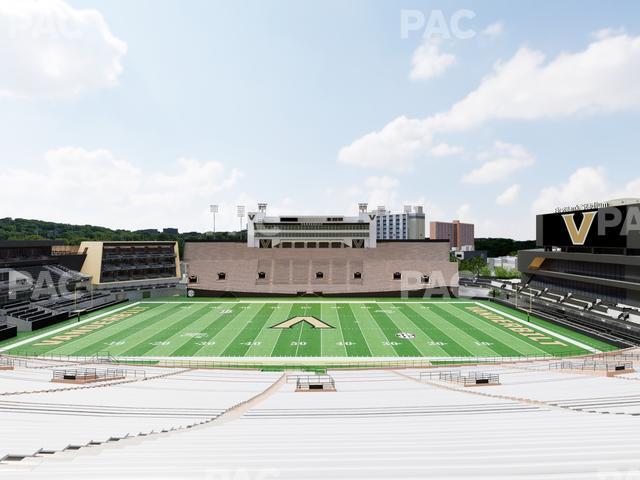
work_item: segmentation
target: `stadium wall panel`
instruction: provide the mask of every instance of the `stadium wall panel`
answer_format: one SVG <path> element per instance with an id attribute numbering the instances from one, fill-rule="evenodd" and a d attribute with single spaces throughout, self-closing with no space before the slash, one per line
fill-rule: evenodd
<path id="1" fill-rule="evenodd" d="M 319 294 L 328 296 L 345 295 L 398 295 L 403 292 L 418 292 L 445 296 L 457 293 L 458 283 L 457 263 L 449 261 L 448 242 L 382 242 L 372 249 L 271 249 L 249 248 L 243 243 L 215 242 L 189 242 L 185 244 L 184 260 L 188 266 L 188 276 L 197 277 L 197 281 L 188 286 L 200 294 L 275 295 Z M 258 279 L 258 272 L 266 272 L 267 279 Z M 396 272 L 403 274 L 400 280 L 393 278 Z M 422 283 L 422 276 L 430 277 L 428 283 Z M 322 278 L 317 278 L 317 272 L 322 272 Z M 224 278 L 219 280 L 219 274 L 224 274 Z M 357 273 L 361 274 L 361 278 L 355 278 Z"/>

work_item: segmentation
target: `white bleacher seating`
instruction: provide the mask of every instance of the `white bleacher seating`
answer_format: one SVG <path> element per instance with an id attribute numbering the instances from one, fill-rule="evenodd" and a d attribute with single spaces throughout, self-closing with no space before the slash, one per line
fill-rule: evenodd
<path id="1" fill-rule="evenodd" d="M 32 479 L 128 478 L 208 478 L 347 479 L 450 478 L 583 480 L 601 478 L 619 478 L 610 475 L 639 470 L 640 417 L 629 415 L 610 415 L 577 410 L 583 403 L 590 409 L 628 414 L 637 411 L 637 382 L 619 379 L 586 377 L 549 371 L 546 362 L 490 367 L 501 376 L 502 385 L 469 389 L 418 382 L 419 371 L 330 371 L 338 390 L 334 393 L 295 393 L 295 384 L 282 383 L 259 403 L 252 404 L 242 416 L 156 437 L 92 447 L 51 457 L 44 456 L 0 466 L 0 474 Z M 226 393 L 230 388 L 229 383 L 212 385 L 212 393 L 223 386 Z M 198 388 L 186 381 L 185 385 L 199 397 Z M 245 378 L 243 373 L 230 374 Z M 499 397 L 512 396 L 523 400 Z M 160 400 L 163 407 L 169 400 Z"/>
<path id="2" fill-rule="evenodd" d="M 3 387 L 5 392 L 20 389 L 39 393 L 23 393 L 0 396 L 0 458 L 35 455 L 39 450 L 58 451 L 70 446 L 83 446 L 93 442 L 104 442 L 111 438 L 120 438 L 185 427 L 213 419 L 228 409 L 264 391 L 281 376 L 277 373 L 204 370 L 194 371 L 148 368 L 146 379 L 129 378 L 124 381 L 78 386 L 45 382 L 45 374 L 50 380 L 52 371 L 44 368 L 36 373 L 31 369 L 16 369 L 9 375 L 7 371 L 1 372 L 0 381 L 8 386 Z M 52 391 L 41 392 L 44 387 Z"/>

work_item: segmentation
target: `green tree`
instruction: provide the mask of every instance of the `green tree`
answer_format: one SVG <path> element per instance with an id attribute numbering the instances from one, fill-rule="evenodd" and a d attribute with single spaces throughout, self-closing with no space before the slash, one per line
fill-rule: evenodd
<path id="1" fill-rule="evenodd" d="M 521 276 L 520 272 L 516 270 L 504 269 L 506 268 L 500 267 L 495 267 L 494 272 L 496 277 L 502 279 L 511 279 L 520 278 Z"/>
<path id="2" fill-rule="evenodd" d="M 475 257 L 470 259 L 461 261 L 459 267 L 459 271 L 468 271 L 472 273 L 474 277 L 478 277 L 481 273 L 483 269 L 487 267 L 486 261 L 481 257 Z"/>

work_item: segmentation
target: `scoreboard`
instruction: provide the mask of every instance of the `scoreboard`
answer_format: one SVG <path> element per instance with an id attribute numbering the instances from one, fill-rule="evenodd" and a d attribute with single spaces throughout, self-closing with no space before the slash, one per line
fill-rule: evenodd
<path id="1" fill-rule="evenodd" d="M 577 246 L 595 248 L 623 248 L 636 249 L 640 248 L 640 204 L 613 206 L 603 208 L 538 215 L 536 228 L 537 246 L 542 247 L 573 247 Z"/>

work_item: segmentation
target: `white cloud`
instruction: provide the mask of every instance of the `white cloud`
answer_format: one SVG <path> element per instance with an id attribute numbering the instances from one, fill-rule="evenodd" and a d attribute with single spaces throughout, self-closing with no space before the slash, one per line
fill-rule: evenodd
<path id="1" fill-rule="evenodd" d="M 520 191 L 520 187 L 517 183 L 509 187 L 496 198 L 496 204 L 503 206 L 512 204 L 516 199 Z"/>
<path id="2" fill-rule="evenodd" d="M 426 80 L 441 75 L 450 67 L 456 63 L 456 55 L 449 53 L 440 52 L 440 44 L 438 40 L 431 38 L 427 38 L 424 43 L 417 48 L 412 57 L 412 68 L 409 76 L 411 80 Z"/>
<path id="3" fill-rule="evenodd" d="M 535 164 L 535 158 L 520 145 L 510 144 L 503 142 L 495 141 L 493 151 L 481 153 L 478 158 L 486 161 L 482 166 L 468 173 L 462 178 L 462 182 L 476 184 L 485 184 L 505 180 L 517 171 Z"/>
<path id="4" fill-rule="evenodd" d="M 491 37 L 495 37 L 500 35 L 504 33 L 504 25 L 502 22 L 498 21 L 491 24 L 486 27 L 481 33 L 483 35 Z"/>
<path id="5" fill-rule="evenodd" d="M 4 68 L 0 80 L 0 98 L 48 98 L 71 97 L 88 91 L 116 86 L 122 70 L 121 60 L 127 50 L 126 44 L 112 34 L 104 18 L 97 10 L 75 9 L 63 0 L 22 0 L 0 2 L 0 64 Z"/>
<path id="6" fill-rule="evenodd" d="M 399 181 L 394 178 L 386 176 L 370 176 L 365 179 L 365 186 L 372 189 L 378 189 L 387 190 L 395 188 L 399 186 Z"/>
<path id="7" fill-rule="evenodd" d="M 472 221 L 471 214 L 471 205 L 467 203 L 465 203 L 460 206 L 456 211 L 456 219 L 462 221 Z"/>
<path id="8" fill-rule="evenodd" d="M 6 169 L 0 172 L 0 203 L 15 217 L 57 220 L 83 224 L 93 222 L 97 211 L 102 222 L 111 227 L 136 228 L 153 228 L 167 226 L 203 230 L 209 223 L 202 224 L 202 212 L 206 211 L 213 195 L 221 195 L 235 186 L 242 173 L 235 169 L 228 171 L 220 162 L 189 159 L 177 159 L 174 171 L 165 172 L 159 171 L 150 175 L 129 161 L 120 159 L 108 150 L 88 150 L 77 147 L 64 147 L 47 152 L 36 167 Z M 164 224 L 179 218 L 178 224 Z M 34 186 L 26 192 L 25 185 Z"/>
<path id="9" fill-rule="evenodd" d="M 606 169 L 602 167 L 584 167 L 577 170 L 562 184 L 548 187 L 543 189 L 533 204 L 534 213 L 551 213 L 557 208 L 598 201 L 604 201 L 621 198 L 640 198 L 640 177 L 629 181 L 621 186 L 612 184 L 607 175 Z"/>
<path id="10" fill-rule="evenodd" d="M 534 120 L 544 118 L 554 118 L 582 114 L 636 110 L 640 107 L 640 53 L 640 38 L 621 34 L 599 38 L 578 53 L 563 53 L 547 63 L 543 53 L 522 47 L 508 62 L 497 62 L 492 73 L 483 79 L 477 88 L 446 111 L 421 119 L 411 119 L 401 115 L 380 130 L 367 134 L 340 150 L 339 159 L 347 163 L 369 167 L 410 169 L 415 159 L 427 154 L 432 145 L 434 135 L 444 132 L 464 131 L 497 119 Z"/>
<path id="11" fill-rule="evenodd" d="M 621 27 L 619 28 L 604 28 L 597 31 L 593 32 L 591 36 L 595 39 L 600 40 L 610 37 L 618 36 L 625 34 L 625 29 Z"/>
<path id="12" fill-rule="evenodd" d="M 397 171 L 410 170 L 413 161 L 419 153 L 424 153 L 431 143 L 430 132 L 421 121 L 402 116 L 396 119 L 385 126 L 382 130 L 368 134 L 354 142 L 350 145 L 342 148 L 339 153 L 339 161 L 348 164 L 369 168 L 379 168 Z"/>
<path id="13" fill-rule="evenodd" d="M 371 208 L 375 208 L 378 206 L 384 206 L 389 207 L 393 205 L 397 202 L 397 189 L 401 183 L 397 179 L 386 176 L 376 177 L 378 176 L 370 176 L 365 179 L 364 184 L 365 189 L 363 193 Z"/>
<path id="14" fill-rule="evenodd" d="M 464 149 L 459 146 L 452 146 L 445 143 L 441 143 L 430 149 L 430 155 L 434 157 L 441 157 L 455 155 L 462 153 Z"/>

